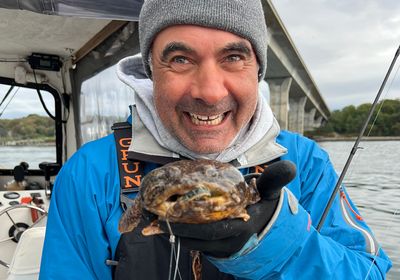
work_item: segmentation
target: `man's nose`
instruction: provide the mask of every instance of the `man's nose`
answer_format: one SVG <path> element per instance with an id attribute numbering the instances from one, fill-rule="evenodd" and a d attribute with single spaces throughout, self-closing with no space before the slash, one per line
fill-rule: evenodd
<path id="1" fill-rule="evenodd" d="M 216 63 L 211 62 L 209 63 L 205 63 L 199 66 L 191 91 L 192 97 L 204 101 L 207 105 L 212 105 L 216 104 L 229 94 L 229 92 L 225 85 L 225 78 L 223 69 L 220 69 Z"/>

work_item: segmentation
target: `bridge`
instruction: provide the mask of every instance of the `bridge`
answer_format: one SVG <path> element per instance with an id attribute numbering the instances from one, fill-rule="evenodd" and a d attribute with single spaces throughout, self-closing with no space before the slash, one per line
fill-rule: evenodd
<path id="1" fill-rule="evenodd" d="M 318 127 L 330 117 L 330 111 L 319 91 L 317 86 L 278 15 L 270 0 L 263 0 L 263 4 L 266 21 L 270 38 L 267 57 L 267 67 L 266 80 L 269 86 L 270 96 L 270 105 L 282 129 L 288 129 L 302 134 L 306 131 L 312 130 Z"/>
<path id="2" fill-rule="evenodd" d="M 282 128 L 287 129 L 301 133 L 319 126 L 328 119 L 330 112 L 306 66 L 271 2 L 273 0 L 262 0 L 265 16 L 270 38 L 268 49 L 266 80 L 269 86 L 269 99 L 272 109 Z M 112 5 L 99 5 L 94 1 L 86 1 L 83 8 L 76 3 L 79 14 L 85 15 L 85 11 L 93 9 L 101 14 L 109 15 L 105 18 L 117 18 L 121 20 L 94 20 L 87 19 L 87 23 L 83 25 L 99 29 L 77 35 L 74 49 L 78 50 L 73 54 L 73 65 L 77 64 L 84 57 L 89 65 L 82 68 L 99 72 L 104 68 L 114 64 L 125 55 L 132 54 L 139 51 L 139 46 L 137 38 L 137 25 L 138 13 L 144 0 L 131 0 L 132 3 L 127 4 L 121 0 L 115 0 Z M 49 52 L 66 57 L 71 57 L 70 48 L 63 47 L 72 45 L 70 33 L 76 32 L 76 26 L 64 24 L 65 19 L 59 17 L 60 24 L 63 28 L 64 36 L 58 36 L 58 44 L 53 44 L 52 37 L 48 35 L 48 42 L 43 38 L 32 43 L 26 38 L 37 38 L 31 35 L 29 28 L 26 35 L 21 33 L 20 22 L 13 23 L 7 21 L 9 25 L 18 29 L 19 38 L 24 38 L 22 44 L 13 40 L 10 48 L 19 47 L 21 57 L 26 56 L 26 50 L 34 45 L 36 49 L 40 49 L 40 45 Z M 114 45 L 113 56 L 103 54 L 102 63 L 96 64 L 99 69 L 94 69 L 90 61 L 89 53 L 99 46 L 94 52 L 97 56 L 103 45 L 112 44 L 112 40 L 117 36 L 120 36 L 119 40 L 129 46 L 130 54 L 120 42 Z M 23 8 L 41 13 L 50 14 L 55 12 L 51 9 L 46 10 L 44 5 L 32 5 L 43 1 L 33 0 L 25 5 L 17 3 L 0 4 L 0 8 L 17 9 Z M 55 26 L 53 31 L 49 29 L 46 33 L 63 34 Z M 7 63 L 8 68 L 14 76 L 14 65 Z M 15 34 L 14 29 L 7 29 L 8 33 Z M 80 45 L 81 41 L 86 41 L 85 45 Z M 30 15 L 24 12 L 24 17 Z M 81 36 L 88 36 L 82 40 Z M 93 16 L 89 12 L 88 17 Z M 116 47 L 121 45 L 120 50 Z M 122 33 L 127 35 L 117 35 Z M 93 36 L 90 40 L 89 36 Z"/>

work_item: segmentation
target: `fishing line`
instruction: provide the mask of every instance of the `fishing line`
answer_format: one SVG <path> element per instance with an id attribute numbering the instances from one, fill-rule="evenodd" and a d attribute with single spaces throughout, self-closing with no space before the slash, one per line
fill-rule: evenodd
<path id="1" fill-rule="evenodd" d="M 400 68 L 400 64 L 399 64 L 394 75 L 393 76 L 390 83 L 382 97 L 383 97 L 379 107 L 376 115 L 370 127 L 368 133 L 364 136 L 369 137 L 382 109 L 383 106 L 386 100 L 385 99 L 387 96 L 393 84 L 397 77 L 398 72 Z M 362 153 L 361 152 L 357 154 L 356 154 L 354 159 L 354 163 L 352 168 L 349 168 L 348 176 L 347 176 L 349 179 L 352 178 L 353 173 L 354 169 L 355 171 L 356 165 Z M 361 147 L 357 147 L 357 150 L 362 150 L 365 148 Z"/>
<path id="2" fill-rule="evenodd" d="M 362 138 L 372 116 L 385 86 L 388 79 L 393 68 L 400 53 L 400 46 L 399 46 L 391 63 L 378 92 L 373 103 L 372 104 L 367 117 L 361 130 L 350 153 L 343 169 L 332 193 L 324 210 L 320 220 L 317 227 L 317 231 L 320 232 L 321 229 L 330 209 L 338 191 L 341 187 L 342 182 L 355 153 L 358 149 L 358 145 Z M 376 253 L 368 271 L 365 279 L 368 277 L 375 262 L 379 251 L 381 247 L 380 244 Z M 393 78 L 392 82 L 395 80 Z"/>
<path id="3" fill-rule="evenodd" d="M 2 105 L 9 95 L 14 88 L 14 85 L 10 86 L 10 87 L 4 97 L 0 103 L 0 108 Z"/>
<path id="4" fill-rule="evenodd" d="M 380 250 L 381 250 L 382 247 L 379 244 L 379 247 L 375 254 L 371 264 L 367 273 L 364 279 L 365 280 L 366 280 L 371 272 L 372 268 L 375 263 L 375 262 Z"/>
<path id="5" fill-rule="evenodd" d="M 378 250 L 376 252 L 373 259 L 366 276 L 364 280 L 366 280 L 369 275 L 371 272 L 373 265 L 374 265 L 379 254 L 379 252 L 382 248 L 383 247 L 379 244 Z M 380 105 L 376 115 L 367 135 L 368 136 L 369 136 L 371 132 L 380 113 L 385 101 L 385 99 L 383 99 L 381 104 Z M 396 215 L 397 215 L 400 209 L 399 207 L 398 209 L 396 209 L 391 217 L 391 219 L 388 224 L 384 230 L 386 232 L 391 228 L 393 223 L 394 223 Z M 393 83 L 396 79 L 398 72 L 400 68 L 400 65 L 399 65 L 391 82 L 389 86 L 384 95 L 385 98 L 387 95 L 393 84 Z"/>
<path id="6" fill-rule="evenodd" d="M 180 246 L 180 240 L 181 239 L 177 238 L 178 242 L 176 251 L 175 249 L 175 242 L 176 238 L 172 231 L 170 224 L 168 219 L 166 219 L 166 222 L 170 236 L 169 241 L 171 245 L 170 261 L 169 268 L 169 275 L 168 280 L 175 280 L 176 278 L 177 273 L 179 274 L 179 278 L 182 280 L 179 270 L 179 266 Z M 174 275 L 172 279 L 172 265 L 175 258 L 175 262 Z"/>
<path id="7" fill-rule="evenodd" d="M 385 99 L 383 99 L 380 105 L 376 115 L 371 126 L 367 135 L 368 136 L 370 135 L 375 124 L 380 113 L 385 102 Z M 367 274 L 364 280 L 366 280 L 370 273 L 372 268 L 376 261 L 377 255 L 378 257 L 379 252 L 382 248 L 383 247 L 379 245 L 377 252 L 375 253 L 374 258 L 370 266 Z M 392 85 L 396 78 L 400 67 L 400 65 L 399 65 L 391 82 L 384 96 L 385 98 L 388 93 L 392 86 Z M 400 209 L 396 209 L 393 214 L 392 217 L 392 221 L 389 221 L 389 225 L 385 228 L 384 232 L 385 231 L 389 230 L 392 226 L 391 226 L 394 221 L 393 216 L 394 218 L 397 214 L 399 210 Z"/>
<path id="8" fill-rule="evenodd" d="M 376 261 L 377 256 L 378 258 L 379 252 L 382 248 L 383 247 L 379 244 L 378 250 L 376 252 L 373 259 L 366 276 L 364 279 L 365 280 L 366 280 L 371 272 L 372 268 Z M 394 223 L 394 217 L 396 217 L 400 210 L 400 208 L 399 208 L 397 209 L 396 209 L 391 217 L 391 221 L 389 221 L 389 224 L 392 224 L 393 221 Z M 385 232 L 391 228 L 391 225 L 389 226 L 387 226 L 384 230 Z"/>
<path id="9" fill-rule="evenodd" d="M 166 222 L 168 231 L 170 235 L 169 237 L 170 247 L 170 258 L 169 267 L 168 280 L 171 280 L 172 270 L 173 260 L 174 256 L 175 244 L 175 235 L 173 234 L 172 229 L 169 222 L 168 215 L 171 206 L 170 204 L 166 211 Z"/>
<path id="10" fill-rule="evenodd" d="M 174 242 L 171 241 L 172 237 L 171 239 L 172 236 L 170 234 L 170 239 L 169 241 L 171 245 L 170 256 L 169 271 L 168 276 L 168 280 L 171 280 L 172 266 L 173 258 Z"/>
<path id="11" fill-rule="evenodd" d="M 170 260 L 169 267 L 168 280 L 171 280 L 172 271 L 173 255 L 174 250 L 175 246 L 174 247 L 175 241 L 175 237 L 170 226 L 168 219 L 167 218 L 166 222 L 169 232 L 170 235 L 169 239 L 170 245 L 171 243 Z"/>
<path id="12" fill-rule="evenodd" d="M 378 103 L 379 100 L 387 81 L 393 68 L 400 53 L 400 46 L 399 46 L 391 63 L 378 92 L 373 103 L 372 104 L 367 117 L 358 136 L 350 153 L 343 169 L 332 193 L 325 208 L 317 226 L 317 230 L 319 233 L 321 229 L 339 189 L 343 189 L 341 185 L 345 176 L 349 166 L 356 152 L 359 148 L 358 146 L 361 140 Z M 369 275 L 375 262 L 379 252 L 381 248 L 380 244 L 375 254 L 365 278 L 366 280 Z M 371 126 L 369 130 L 368 135 L 369 136 L 380 112 L 382 108 L 384 101 L 380 105 L 380 107 Z M 389 87 L 386 91 L 385 95 L 387 94 L 392 85 L 394 80 L 397 75 L 399 68 L 398 67 Z M 397 211 L 396 210 L 393 216 L 395 216 Z"/>
<path id="13" fill-rule="evenodd" d="M 176 260 L 176 264 L 174 273 L 174 277 L 173 279 L 175 280 L 177 275 L 177 271 L 179 274 L 179 278 L 182 280 L 179 270 L 178 263 L 180 255 L 180 240 L 178 237 L 177 253 Z"/>
<path id="14" fill-rule="evenodd" d="M 400 53 L 400 46 L 399 46 L 392 61 L 381 85 L 369 111 L 368 115 L 356 140 L 343 169 L 340 175 L 332 193 L 329 199 L 321 217 L 316 228 L 319 233 L 325 221 L 329 211 L 332 205 L 337 193 L 341 187 L 344 177 L 353 158 L 358 148 L 358 146 L 371 118 L 385 86 L 388 79 L 393 68 Z"/>
<path id="15" fill-rule="evenodd" d="M 15 96 L 18 91 L 19 91 L 20 87 L 18 87 L 14 93 L 13 95 L 5 106 L 3 110 L 2 111 L 1 113 L 0 111 L 0 117 L 1 117 L 8 106 Z"/>
<path id="16" fill-rule="evenodd" d="M 367 136 L 367 138 L 370 134 L 372 130 L 384 104 L 386 100 L 385 99 L 385 98 L 387 95 L 392 86 L 394 81 L 396 80 L 397 76 L 400 66 L 400 65 L 399 65 L 392 79 L 390 84 L 387 89 L 384 95 L 381 103 L 379 107 L 376 115 L 372 123 L 368 133 Z"/>
<path id="17" fill-rule="evenodd" d="M 170 210 L 172 205 L 171 205 L 167 208 L 166 213 L 166 222 L 169 234 L 170 234 L 169 241 L 171 245 L 171 249 L 170 258 L 168 280 L 175 280 L 178 273 L 179 278 L 182 280 L 182 278 L 179 269 L 179 260 L 181 248 L 180 247 L 180 240 L 178 236 L 177 241 L 177 249 L 175 250 L 176 237 L 173 232 L 169 222 L 168 215 L 169 217 L 169 210 Z M 174 275 L 172 279 L 172 266 L 174 259 L 175 261 Z"/>

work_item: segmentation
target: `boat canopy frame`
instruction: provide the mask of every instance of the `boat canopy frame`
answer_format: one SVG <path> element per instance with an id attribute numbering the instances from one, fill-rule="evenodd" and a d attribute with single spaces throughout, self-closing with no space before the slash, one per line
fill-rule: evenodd
<path id="1" fill-rule="evenodd" d="M 42 14 L 66 16 L 75 16 L 88 18 L 109 19 L 121 20 L 138 21 L 140 10 L 143 4 L 144 0 L 26 0 L 22 1 L 18 0 L 6 0 L 0 2 L 0 8 L 11 9 L 26 10 Z"/>
<path id="2" fill-rule="evenodd" d="M 44 90 L 51 94 L 54 98 L 55 106 L 55 133 L 56 155 L 56 161 L 61 167 L 62 165 L 63 141 L 62 128 L 63 127 L 62 120 L 62 105 L 61 98 L 57 90 L 52 87 L 48 84 L 39 84 L 33 83 L 21 84 L 17 83 L 14 79 L 8 78 L 0 77 L 0 84 L 20 87 L 40 90 Z M 44 175 L 43 171 L 39 169 L 28 169 L 26 175 Z M 0 176 L 11 176 L 14 174 L 12 169 L 0 169 Z"/>

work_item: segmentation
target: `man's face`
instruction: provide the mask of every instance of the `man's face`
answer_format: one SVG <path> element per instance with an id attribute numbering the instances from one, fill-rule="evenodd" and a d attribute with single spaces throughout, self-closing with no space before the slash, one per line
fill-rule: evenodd
<path id="1" fill-rule="evenodd" d="M 247 40 L 228 32 L 191 25 L 181 25 L 166 28 L 157 35 L 152 45 L 152 71 L 154 86 L 154 100 L 157 111 L 163 124 L 187 148 L 198 153 L 210 153 L 221 152 L 230 144 L 243 126 L 247 124 L 255 112 L 258 90 L 258 65 L 256 57 L 251 45 Z"/>

